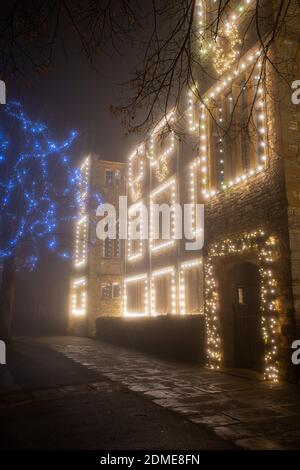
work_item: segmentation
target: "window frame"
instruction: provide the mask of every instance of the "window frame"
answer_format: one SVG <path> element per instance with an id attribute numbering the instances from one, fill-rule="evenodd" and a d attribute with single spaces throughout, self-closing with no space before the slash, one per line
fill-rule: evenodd
<path id="1" fill-rule="evenodd" d="M 265 78 L 260 75 L 262 64 L 260 56 L 260 50 L 253 49 L 242 58 L 238 68 L 225 75 L 221 84 L 218 82 L 209 89 L 205 95 L 204 102 L 200 105 L 201 109 L 200 120 L 200 149 L 201 171 L 207 175 L 205 184 L 202 183 L 202 193 L 205 198 L 210 198 L 219 192 L 243 182 L 244 181 L 267 168 L 268 156 L 267 133 L 268 135 L 267 120 L 267 103 L 265 87 Z M 254 109 L 255 114 L 251 114 L 254 128 L 258 127 L 256 134 L 257 142 L 257 159 L 256 166 L 245 171 L 236 172 L 235 177 L 229 179 L 225 176 L 225 183 L 219 187 L 215 184 L 215 180 L 212 176 L 214 161 L 212 161 L 211 148 L 211 131 L 209 119 L 210 110 L 212 109 L 211 102 L 221 95 L 229 95 L 229 90 L 233 88 L 236 83 L 241 80 L 242 76 L 249 72 L 251 68 L 250 80 L 258 82 L 252 85 L 253 95 L 256 101 Z M 226 157 L 226 148 L 223 153 Z M 251 92 L 251 86 L 248 91 Z M 254 120 L 253 116 L 256 116 Z"/>

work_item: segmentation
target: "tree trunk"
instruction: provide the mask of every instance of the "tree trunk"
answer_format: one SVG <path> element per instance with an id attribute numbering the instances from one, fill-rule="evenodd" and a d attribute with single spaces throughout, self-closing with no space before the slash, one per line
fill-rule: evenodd
<path id="1" fill-rule="evenodd" d="M 4 340 L 7 343 L 11 341 L 11 337 L 12 315 L 14 300 L 15 282 L 15 274 L 16 270 L 14 257 L 12 256 L 10 257 L 4 258 L 2 275 L 0 295 L 0 339 Z"/>

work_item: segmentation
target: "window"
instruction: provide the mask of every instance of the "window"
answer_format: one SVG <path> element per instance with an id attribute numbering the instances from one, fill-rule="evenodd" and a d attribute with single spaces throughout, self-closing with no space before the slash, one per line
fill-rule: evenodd
<path id="1" fill-rule="evenodd" d="M 158 277 L 156 281 L 155 282 L 156 304 L 156 308 L 155 313 L 161 315 L 168 314 L 171 310 L 171 306 L 169 290 L 169 284 L 168 279 L 166 276 Z"/>
<path id="2" fill-rule="evenodd" d="M 111 239 L 108 237 L 104 240 L 103 245 L 103 257 L 106 258 L 119 258 L 121 254 L 121 250 L 119 234 L 119 225 L 117 222 L 116 231 L 116 239 Z"/>
<path id="3" fill-rule="evenodd" d="M 120 246 L 119 229 L 119 223 L 117 223 L 116 228 L 116 238 L 117 239 L 113 240 L 113 251 L 114 257 L 120 257 Z"/>
<path id="4" fill-rule="evenodd" d="M 115 298 L 120 298 L 121 296 L 121 285 L 118 283 L 113 283 L 112 288 L 112 297 Z"/>
<path id="5" fill-rule="evenodd" d="M 151 293 L 151 309 L 152 315 L 158 315 L 175 314 L 177 313 L 176 290 L 176 273 L 174 267 L 169 267 L 152 272 Z"/>
<path id="6" fill-rule="evenodd" d="M 114 241 L 107 237 L 104 241 L 103 244 L 104 249 L 103 251 L 103 255 L 105 258 L 109 258 L 112 257 L 112 242 Z"/>
<path id="7" fill-rule="evenodd" d="M 112 185 L 113 183 L 113 171 L 111 170 L 107 170 L 106 168 L 105 173 L 105 183 L 108 185 Z"/>
<path id="8" fill-rule="evenodd" d="M 128 211 L 128 230 L 127 253 L 127 257 L 129 261 L 132 261 L 141 258 L 143 255 L 144 242 L 143 239 L 143 216 L 142 203 L 136 203 L 130 207 Z"/>
<path id="9" fill-rule="evenodd" d="M 211 179 L 213 186 L 219 188 L 223 186 L 225 182 L 234 179 L 250 169 L 255 168 L 258 163 L 257 132 L 256 109 L 252 110 L 253 99 L 255 100 L 253 89 L 253 84 L 245 74 L 238 82 L 233 84 L 224 94 L 219 95 L 212 108 L 212 117 L 210 118 L 211 140 L 211 147 L 210 151 L 211 163 Z"/>
<path id="10" fill-rule="evenodd" d="M 178 209 L 180 209 L 176 203 L 177 195 L 176 179 L 172 178 L 171 179 L 159 186 L 151 193 L 150 212 L 150 251 L 158 251 L 164 248 L 174 246 L 176 245 L 176 241 L 175 237 L 176 233 L 176 224 L 180 223 L 180 215 Z"/>
<path id="11" fill-rule="evenodd" d="M 145 152 L 145 144 L 141 145 L 133 152 L 129 158 L 128 181 L 129 192 L 132 201 L 135 202 L 142 196 L 143 188 L 145 173 L 145 160 L 144 156 Z"/>
<path id="12" fill-rule="evenodd" d="M 115 181 L 117 185 L 120 185 L 121 181 L 121 171 L 119 170 L 115 170 Z"/>
<path id="13" fill-rule="evenodd" d="M 111 298 L 111 284 L 109 283 L 102 283 L 101 286 L 101 298 L 106 300 Z"/>
<path id="14" fill-rule="evenodd" d="M 216 190 L 224 189 L 233 185 L 263 169 L 266 161 L 266 115 L 264 86 L 258 82 L 260 75 L 258 64 L 254 69 L 244 71 L 233 81 L 226 80 L 222 91 L 219 86 L 210 90 L 206 98 L 207 108 L 203 105 L 200 124 L 201 132 L 201 161 L 204 161 L 202 171 L 209 176 L 204 185 L 204 194 L 209 193 L 213 195 Z M 251 55 L 252 61 L 255 55 Z"/>
<path id="15" fill-rule="evenodd" d="M 196 260 L 187 261 L 181 264 L 180 275 L 180 314 L 202 314 L 204 309 L 203 300 L 203 278 L 202 259 L 194 259 Z"/>
<path id="16" fill-rule="evenodd" d="M 148 315 L 148 283 L 147 274 L 140 274 L 135 276 L 125 279 L 124 284 L 124 316 L 131 316 Z"/>
<path id="17" fill-rule="evenodd" d="M 238 304 L 241 305 L 247 305 L 246 296 L 246 291 L 245 286 L 240 286 L 237 288 L 237 292 Z"/>

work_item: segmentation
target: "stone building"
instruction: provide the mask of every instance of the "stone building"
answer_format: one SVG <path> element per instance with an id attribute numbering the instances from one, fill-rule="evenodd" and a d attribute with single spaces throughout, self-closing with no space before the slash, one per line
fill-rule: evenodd
<path id="1" fill-rule="evenodd" d="M 240 369 L 260 374 L 269 380 L 292 379 L 295 372 L 291 363 L 292 341 L 300 336 L 300 169 L 299 151 L 300 108 L 291 101 L 291 83 L 300 77 L 299 36 L 300 22 L 291 14 L 280 31 L 272 35 L 277 24 L 278 2 L 274 0 L 261 1 L 259 13 L 263 19 L 259 36 L 253 18 L 256 2 L 251 0 L 231 1 L 221 13 L 215 0 L 196 0 L 195 28 L 202 68 L 194 71 L 194 82 L 186 91 L 186 99 L 162 118 L 130 155 L 128 165 L 128 239 L 125 250 L 119 240 L 107 240 L 104 244 L 96 239 L 89 199 L 91 191 L 98 190 L 107 202 L 116 202 L 116 196 L 127 194 L 124 178 L 125 165 L 89 157 L 82 164 L 81 202 L 76 229 L 76 248 L 74 274 L 71 283 L 70 331 L 95 334 L 95 318 L 110 315 L 134 318 L 181 317 L 205 318 L 206 363 L 211 368 Z M 181 217 L 175 204 L 190 206 L 190 231 L 182 239 L 177 238 L 176 225 Z M 204 244 L 196 249 L 188 249 L 187 243 L 201 242 L 203 234 L 197 224 L 197 204 L 204 204 Z M 154 204 L 171 206 L 168 222 L 169 235 L 163 232 L 161 215 L 154 210 Z M 206 28 L 219 14 L 217 38 Z M 267 59 L 260 40 L 272 37 Z M 121 293 L 121 281 L 124 280 L 122 308 Z M 142 217 L 146 206 L 150 218 Z M 150 238 L 144 237 L 147 231 L 149 224 Z"/>
<path id="2" fill-rule="evenodd" d="M 69 331 L 74 334 L 87 334 L 91 336 L 95 336 L 95 319 L 100 316 L 120 316 L 122 312 L 122 287 L 124 272 L 124 240 L 120 240 L 118 236 L 114 239 L 99 240 L 96 236 L 96 224 L 99 219 L 96 215 L 97 200 L 96 195 L 100 195 L 102 202 L 113 204 L 116 209 L 118 219 L 118 197 L 126 195 L 126 183 L 125 174 L 126 164 L 118 162 L 101 160 L 94 156 L 90 155 L 83 160 L 80 168 L 79 201 L 78 218 L 75 224 L 75 251 L 73 271 L 70 287 L 70 302 Z"/>
<path id="3" fill-rule="evenodd" d="M 163 118 L 129 157 L 128 182 L 128 240 L 124 286 L 124 316 L 189 315 L 206 315 L 207 365 L 212 368 L 243 369 L 260 373 L 270 380 L 292 377 L 291 343 L 300 333 L 300 183 L 299 142 L 300 110 L 291 101 L 291 82 L 300 77 L 299 62 L 299 25 L 290 18 L 282 33 L 275 36 L 267 61 L 253 22 L 249 28 L 249 19 L 255 9 L 255 1 L 233 1 L 221 14 L 218 39 L 214 42 L 205 26 L 213 20 L 218 2 L 197 0 L 196 4 L 199 50 L 208 73 L 194 71 L 195 83 L 187 91 L 186 102 Z M 159 239 L 154 239 L 154 217 L 151 208 L 154 203 L 181 204 L 205 204 L 204 247 L 200 250 L 186 250 L 185 240 L 176 240 L 174 227 L 176 218 L 175 209 L 170 212 L 170 239 L 164 239 L 158 227 Z M 264 22 L 261 33 L 265 39 L 273 30 L 276 20 L 275 11 L 278 1 L 262 2 Z M 150 211 L 150 240 L 143 240 L 142 212 L 144 203 Z M 140 240 L 129 239 L 140 213 Z M 194 227 L 195 241 L 199 235 Z M 184 128 L 185 138 L 180 137 Z"/>

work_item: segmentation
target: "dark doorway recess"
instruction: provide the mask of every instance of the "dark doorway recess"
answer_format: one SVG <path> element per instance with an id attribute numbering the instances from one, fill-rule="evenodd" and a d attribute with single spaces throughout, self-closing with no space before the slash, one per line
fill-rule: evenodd
<path id="1" fill-rule="evenodd" d="M 220 305 L 222 338 L 224 354 L 224 367 L 234 367 L 253 370 L 261 372 L 263 368 L 263 362 L 264 350 L 262 336 L 260 304 L 260 278 L 258 266 L 250 262 L 243 262 L 226 267 L 220 275 Z"/>

